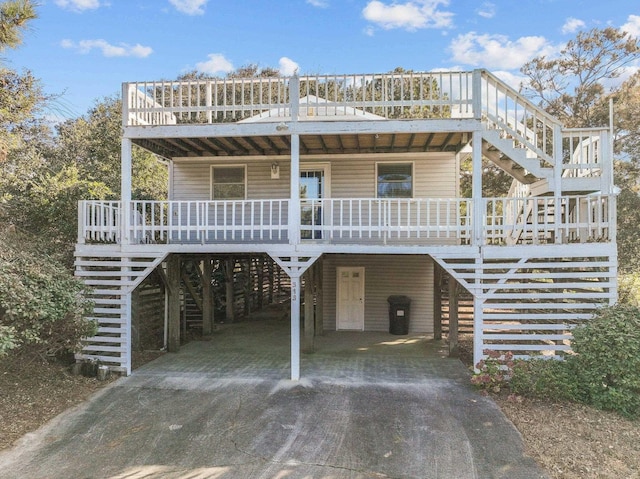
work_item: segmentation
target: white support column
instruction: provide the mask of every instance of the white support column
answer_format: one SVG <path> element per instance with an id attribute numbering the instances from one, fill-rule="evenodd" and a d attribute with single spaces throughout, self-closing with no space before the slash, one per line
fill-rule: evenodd
<path id="1" fill-rule="evenodd" d="M 300 276 L 294 277 L 293 275 L 291 278 L 291 358 L 291 380 L 296 381 L 300 379 L 300 303 L 301 285 Z"/>
<path id="2" fill-rule="evenodd" d="M 482 116 L 482 70 L 477 69 L 472 72 L 472 97 L 473 115 L 476 120 L 481 120 Z"/>
<path id="3" fill-rule="evenodd" d="M 563 165 L 563 155 L 562 126 L 557 124 L 554 128 L 554 144 L 553 151 L 555 164 L 554 165 L 554 186 L 553 190 L 554 194 L 554 242 L 558 244 L 562 243 L 561 227 L 563 211 L 561 206 Z M 569 205 L 567 205 L 566 211 L 564 211 L 568 220 L 569 209 Z"/>
<path id="4" fill-rule="evenodd" d="M 120 240 L 121 244 L 130 244 L 130 207 L 132 192 L 132 141 L 128 138 L 122 138 L 121 149 L 121 210 L 120 214 L 121 228 L 121 236 Z"/>
<path id="5" fill-rule="evenodd" d="M 481 275 L 482 277 L 482 265 L 483 261 L 482 256 L 482 249 L 480 257 L 475 260 L 476 265 L 475 272 L 475 288 L 473 294 L 474 333 L 473 338 L 473 362 L 474 370 L 476 365 L 483 357 L 484 342 L 483 319 L 483 309 L 484 299 L 480 298 L 483 293 Z"/>
<path id="6" fill-rule="evenodd" d="M 126 350 L 123 354 L 125 355 L 125 362 L 124 364 L 126 376 L 130 375 L 132 367 L 131 361 L 132 351 L 132 319 L 131 315 L 132 311 L 132 290 L 127 286 L 124 285 L 132 280 L 129 274 L 131 270 L 130 266 L 125 266 L 129 258 L 121 257 L 120 260 L 122 264 L 121 269 L 121 277 L 122 285 L 120 286 L 122 305 L 121 319 L 124 319 L 124 330 L 126 335 L 124 343 L 120 346 L 124 346 Z"/>
<path id="7" fill-rule="evenodd" d="M 274 260 L 287 274 L 291 280 L 291 296 L 290 303 L 291 309 L 290 313 L 291 323 L 291 380 L 296 381 L 300 379 L 300 335 L 301 331 L 300 322 L 300 308 L 301 302 L 300 298 L 301 290 L 301 277 L 305 272 L 318 258 L 318 256 L 313 256 L 299 257 L 295 256 L 287 257 L 283 257 L 269 254 Z"/>
<path id="8" fill-rule="evenodd" d="M 291 134 L 291 158 L 290 191 L 289 209 L 288 213 L 289 217 L 289 243 L 296 246 L 300 241 L 300 220 L 301 216 L 300 205 L 300 156 L 299 152 L 300 144 L 299 134 Z"/>
<path id="9" fill-rule="evenodd" d="M 472 225 L 473 223 L 473 239 L 472 244 L 476 246 L 482 244 L 482 240 L 484 221 L 484 204 L 482 196 L 482 176 L 483 172 L 482 161 L 482 131 L 474 131 L 472 138 L 472 188 L 473 210 Z"/>

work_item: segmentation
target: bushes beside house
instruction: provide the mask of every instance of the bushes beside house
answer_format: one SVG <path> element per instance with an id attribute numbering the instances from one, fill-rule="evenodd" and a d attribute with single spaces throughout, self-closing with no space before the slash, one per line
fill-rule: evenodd
<path id="1" fill-rule="evenodd" d="M 4 232 L 0 234 L 0 241 L 3 246 L 0 250 L 0 356 L 28 354 L 51 355 L 76 350 L 79 346 L 81 338 L 95 334 L 95 324 L 85 319 L 93 304 L 86 298 L 84 285 L 73 277 L 61 261 L 50 255 L 43 252 L 32 240 L 14 232 L 10 233 Z"/>
<path id="2" fill-rule="evenodd" d="M 517 395 L 560 401 L 573 401 L 586 404 L 605 410 L 611 410 L 630 418 L 640 418 L 640 307 L 628 304 L 621 304 L 599 310 L 589 322 L 576 328 L 572 345 L 575 354 L 568 355 L 564 361 L 536 359 L 527 361 L 512 359 L 511 353 L 499 353 L 486 351 L 489 357 L 477 365 L 477 372 L 472 379 L 473 383 L 483 389 L 495 391 L 506 389 Z"/>

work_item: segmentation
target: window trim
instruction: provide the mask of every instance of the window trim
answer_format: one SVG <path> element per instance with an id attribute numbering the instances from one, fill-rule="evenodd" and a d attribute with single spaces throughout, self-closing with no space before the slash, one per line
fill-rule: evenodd
<path id="1" fill-rule="evenodd" d="M 376 199 L 404 199 L 415 198 L 415 188 L 416 184 L 415 177 L 415 161 L 392 160 L 392 161 L 375 161 L 374 182 L 374 193 Z M 398 165 L 398 164 L 411 166 L 411 195 L 408 197 L 382 197 L 378 196 L 378 181 L 379 175 L 378 171 L 379 165 Z"/>
<path id="2" fill-rule="evenodd" d="M 246 200 L 248 191 L 247 170 L 247 164 L 217 164 L 215 165 L 210 165 L 209 179 L 210 183 L 210 201 L 239 201 Z M 226 198 L 220 199 L 214 197 L 214 183 L 213 174 L 215 168 L 243 168 L 244 188 L 244 197 L 231 199 Z"/>

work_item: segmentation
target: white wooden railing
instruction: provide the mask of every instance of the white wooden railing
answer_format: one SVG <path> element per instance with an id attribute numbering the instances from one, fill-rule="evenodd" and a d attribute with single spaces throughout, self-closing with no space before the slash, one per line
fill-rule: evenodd
<path id="1" fill-rule="evenodd" d="M 486 215 L 484 219 L 484 240 L 486 244 L 504 245 L 527 244 L 606 242 L 613 240 L 612 234 L 615 223 L 615 195 L 597 195 L 552 197 L 530 197 L 490 198 L 484 199 Z"/>
<path id="2" fill-rule="evenodd" d="M 488 127 L 500 130 L 519 145 L 524 147 L 533 152 L 542 160 L 553 166 L 558 156 L 559 148 L 556 140 L 561 137 L 562 125 L 558 120 L 537 106 L 493 75 L 483 70 L 479 88 L 481 111 L 482 118 L 486 120 Z"/>
<path id="3" fill-rule="evenodd" d="M 125 221 L 120 201 L 80 201 L 79 206 L 78 242 L 119 243 L 289 243 L 290 237 L 288 219 L 289 199 L 238 201 L 131 201 Z M 300 240 L 361 244 L 423 244 L 434 245 L 471 244 L 473 200 L 463 198 L 379 199 L 357 198 L 334 198 L 318 200 L 301 200 L 301 223 L 297 231 Z M 483 234 L 481 244 L 505 245 L 612 241 L 615 221 L 615 195 L 587 195 L 582 196 L 483 198 Z"/>
<path id="4" fill-rule="evenodd" d="M 565 178 L 575 178 L 596 177 L 608 173 L 602 168 L 607 168 L 613 163 L 609 161 L 604 161 L 609 153 L 606 147 L 607 142 L 603 137 L 607 135 L 607 130 L 603 129 L 567 129 L 563 131 L 563 155 L 562 176 Z"/>
<path id="5" fill-rule="evenodd" d="M 176 123 L 217 123 L 243 120 L 259 114 L 276 117 L 289 116 L 292 102 L 299 103 L 298 110 L 304 116 L 323 115 L 359 115 L 370 113 L 386 118 L 469 118 L 473 116 L 472 93 L 472 72 L 405 73 L 332 75 L 318 75 L 297 77 L 245 78 L 222 78 L 182 81 L 152 81 L 124 83 L 123 90 L 126 94 L 124 126 L 145 125 L 155 121 L 160 125 Z"/>
<path id="6" fill-rule="evenodd" d="M 394 199 L 340 198 L 334 199 L 302 200 L 302 217 L 301 234 L 303 239 L 320 239 L 332 241 L 376 241 L 389 242 L 443 240 L 450 239 L 466 243 L 471 238 L 471 200 L 463 198 L 448 198 Z"/>

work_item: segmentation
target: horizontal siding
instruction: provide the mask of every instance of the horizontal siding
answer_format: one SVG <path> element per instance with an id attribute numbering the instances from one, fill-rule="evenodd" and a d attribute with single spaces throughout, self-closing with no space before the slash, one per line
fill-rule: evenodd
<path id="1" fill-rule="evenodd" d="M 311 166 L 314 162 L 331 164 L 331 189 L 330 196 L 334 198 L 375 198 L 376 162 L 412 162 L 414 166 L 414 197 L 448 198 L 457 196 L 457 171 L 455 153 L 426 153 L 417 159 L 413 154 L 409 159 L 403 159 L 402 155 L 385 155 L 384 160 L 379 156 L 342 156 L 317 160 L 300 159 L 303 167 Z M 210 165 L 247 165 L 247 199 L 276 199 L 289 197 L 290 167 L 287 157 L 278 160 L 280 167 L 280 179 L 270 179 L 270 167 L 273 159 L 237 158 L 221 160 L 213 158 L 197 159 L 179 159 L 173 163 L 170 199 L 183 201 L 210 200 Z"/>
<path id="2" fill-rule="evenodd" d="M 392 295 L 405 295 L 411 298 L 410 332 L 433 334 L 433 263 L 430 257 L 422 255 L 325 255 L 323 263 L 323 308 L 324 312 L 323 325 L 326 330 L 336 330 L 336 267 L 341 266 L 361 266 L 365 268 L 365 331 L 389 331 L 389 306 L 386 298 Z"/>
<path id="3" fill-rule="evenodd" d="M 173 166 L 170 199 L 178 201 L 210 200 L 210 169 L 212 165 L 218 166 L 235 165 L 247 165 L 247 199 L 285 199 L 289 197 L 290 172 L 289 165 L 283 161 L 279 161 L 280 167 L 280 179 L 271 179 L 270 171 L 272 161 L 264 160 L 244 160 L 240 158 L 234 158 L 233 161 L 219 161 L 198 159 L 197 161 L 185 160 L 176 161 Z"/>

